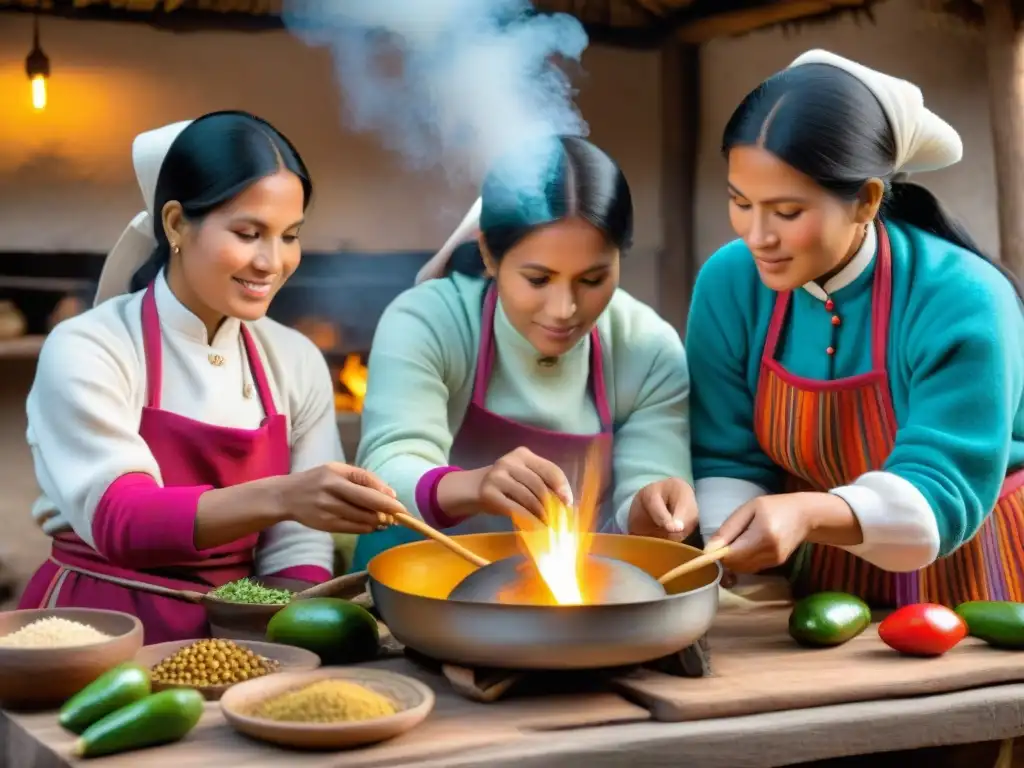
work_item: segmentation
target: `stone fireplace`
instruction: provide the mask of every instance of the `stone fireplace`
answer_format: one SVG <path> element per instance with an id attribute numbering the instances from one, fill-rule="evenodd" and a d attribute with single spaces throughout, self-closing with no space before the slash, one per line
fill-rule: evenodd
<path id="1" fill-rule="evenodd" d="M 429 252 L 412 252 L 376 254 L 342 252 L 331 254 L 306 254 L 299 269 L 272 304 L 270 316 L 297 329 L 313 341 L 326 357 L 335 385 L 335 405 L 340 433 L 348 461 L 354 461 L 360 434 L 360 416 L 367 383 L 366 365 L 377 323 L 385 308 L 398 294 L 412 286 L 416 273 L 430 256 Z"/>

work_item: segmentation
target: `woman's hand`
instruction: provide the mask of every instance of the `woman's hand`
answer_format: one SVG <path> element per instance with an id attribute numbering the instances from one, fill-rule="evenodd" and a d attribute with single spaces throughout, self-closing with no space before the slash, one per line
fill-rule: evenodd
<path id="1" fill-rule="evenodd" d="M 646 485 L 634 496 L 629 513 L 627 534 L 669 539 L 678 542 L 682 541 L 696 528 L 698 520 L 696 500 L 693 489 L 689 484 L 678 478 L 669 478 Z"/>
<path id="2" fill-rule="evenodd" d="M 438 504 L 448 517 L 463 518 L 480 513 L 506 516 L 522 522 L 521 527 L 526 527 L 531 519 L 545 520 L 545 501 L 552 493 L 569 505 L 573 503 L 571 487 L 563 472 L 553 463 L 534 454 L 523 446 L 502 457 L 492 465 L 473 470 L 452 472 L 442 477 L 437 487 Z"/>
<path id="3" fill-rule="evenodd" d="M 545 520 L 546 515 L 545 504 L 549 496 L 553 494 L 568 506 L 573 506 L 573 496 L 570 484 L 561 469 L 553 463 L 536 455 L 524 447 L 520 447 L 502 457 L 492 465 L 483 469 L 480 478 L 478 498 L 485 512 L 515 518 L 525 516 Z"/>
<path id="4" fill-rule="evenodd" d="M 758 497 L 738 508 L 723 524 L 707 543 L 705 549 L 709 551 L 728 545 L 731 553 L 721 561 L 726 568 L 739 573 L 753 573 L 781 565 L 787 561 L 800 544 L 806 541 L 841 546 L 857 544 L 862 540 L 859 524 L 852 511 L 843 499 L 833 494 L 823 493 L 793 493 Z"/>
<path id="5" fill-rule="evenodd" d="M 405 512 L 404 507 L 397 501 L 395 492 L 372 473 L 343 463 L 332 462 L 306 471 L 280 478 L 278 501 L 283 519 L 292 520 L 313 529 L 334 533 L 366 534 L 385 527 L 391 522 L 391 515 Z"/>

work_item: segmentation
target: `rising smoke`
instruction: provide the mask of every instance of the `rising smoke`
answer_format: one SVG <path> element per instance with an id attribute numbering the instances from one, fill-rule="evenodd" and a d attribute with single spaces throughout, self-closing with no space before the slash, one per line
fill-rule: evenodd
<path id="1" fill-rule="evenodd" d="M 376 133 L 389 149 L 399 152 L 414 170 L 442 166 L 452 181 L 479 180 L 496 158 L 527 140 L 560 134 L 586 135 L 588 128 L 573 104 L 574 91 L 567 75 L 551 58 L 578 62 L 589 40 L 578 20 L 568 15 L 533 15 L 530 0 L 285 0 L 283 17 L 288 28 L 308 44 L 328 47 L 333 55 L 337 78 L 342 88 L 346 122 L 356 131 Z M 525 177 L 540 169 L 519 168 Z"/>

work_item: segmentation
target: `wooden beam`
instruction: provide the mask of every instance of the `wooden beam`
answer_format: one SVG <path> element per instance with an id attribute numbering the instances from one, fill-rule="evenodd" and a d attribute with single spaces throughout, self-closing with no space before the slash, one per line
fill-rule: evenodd
<path id="1" fill-rule="evenodd" d="M 150 12 L 130 11 L 123 8 L 112 8 L 105 4 L 77 8 L 69 5 L 57 5 L 37 12 L 44 17 L 54 17 L 77 21 L 121 22 L 143 24 L 156 29 L 176 33 L 192 33 L 208 31 L 241 32 L 264 32 L 286 29 L 281 18 L 271 13 L 256 14 L 252 13 L 198 10 L 185 6 L 171 13 L 159 10 Z M 657 50 L 671 30 L 667 27 L 650 26 L 639 28 L 623 28 L 600 24 L 583 23 L 591 43 L 626 49 Z M 7 14 L 37 13 L 34 9 L 17 5 L 4 5 L 8 0 L 0 0 L 0 20 Z"/>
<path id="2" fill-rule="evenodd" d="M 866 0 L 777 0 L 771 3 L 749 8 L 738 9 L 682 22 L 675 31 L 681 41 L 696 44 L 702 43 L 715 38 L 741 35 L 761 28 L 844 9 L 860 8 L 866 6 Z"/>
<path id="3" fill-rule="evenodd" d="M 283 28 L 283 23 L 277 15 L 234 11 L 221 11 L 197 10 L 187 5 L 168 12 L 162 3 L 153 10 L 130 10 L 127 6 L 111 7 L 105 0 L 101 3 L 94 0 L 88 5 L 80 5 L 85 0 L 76 0 L 77 5 L 65 0 L 51 0 L 50 6 L 38 10 L 21 5 L 8 5 L 9 0 L 0 0 L 0 18 L 8 14 L 38 13 L 42 18 L 52 17 L 78 21 L 123 22 L 143 24 L 159 29 L 172 32 L 220 31 L 255 32 L 269 31 Z"/>
<path id="4" fill-rule="evenodd" d="M 661 0 L 633 0 L 633 3 L 654 16 L 661 16 L 664 12 L 664 7 Z"/>
<path id="5" fill-rule="evenodd" d="M 652 15 L 658 17 L 664 17 L 670 13 L 677 12 L 692 4 L 693 0 L 630 0 L 633 4 L 639 6 Z"/>
<path id="6" fill-rule="evenodd" d="M 685 333 L 687 315 L 698 266 L 695 237 L 695 197 L 700 108 L 700 59 L 698 46 L 672 39 L 667 41 L 661 51 L 662 176 L 661 193 L 662 247 L 659 253 L 657 272 L 659 313 L 681 334 Z"/>
<path id="7" fill-rule="evenodd" d="M 998 221 L 1001 262 L 1020 279 L 1024 281 L 1024 192 L 1024 32 L 1021 27 L 1022 15 L 1019 0 L 984 0 L 984 9 L 990 112 L 996 180 Z"/>

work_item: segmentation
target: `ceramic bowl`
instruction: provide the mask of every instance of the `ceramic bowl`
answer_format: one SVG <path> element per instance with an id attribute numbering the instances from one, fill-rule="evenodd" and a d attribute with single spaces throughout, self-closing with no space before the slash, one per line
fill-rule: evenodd
<path id="1" fill-rule="evenodd" d="M 268 622 L 288 603 L 268 605 L 237 603 L 221 600 L 208 595 L 203 601 L 212 637 L 239 640 L 265 640 Z M 267 587 L 298 592 L 309 587 L 308 583 L 294 580 L 271 577 L 252 577 L 252 581 Z"/>
<path id="2" fill-rule="evenodd" d="M 282 746 L 300 749 L 336 750 L 377 743 L 400 735 L 420 724 L 434 708 L 435 698 L 433 691 L 422 682 L 403 675 L 371 668 L 350 667 L 324 669 L 307 673 L 282 673 L 241 683 L 231 688 L 221 699 L 220 705 L 225 718 L 234 729 L 252 738 Z M 393 715 L 362 721 L 347 721 L 335 723 L 313 723 L 281 722 L 248 715 L 256 704 L 271 697 L 327 679 L 347 680 L 362 685 L 392 700 L 398 711 Z"/>
<path id="3" fill-rule="evenodd" d="M 50 609 L 19 610 L 0 613 L 0 636 L 6 636 L 40 619 L 55 617 L 91 626 L 112 637 L 108 640 L 88 645 L 57 648 L 22 648 L 0 647 L 0 706 L 12 709 L 39 709 L 57 707 L 106 671 L 133 658 L 143 644 L 143 627 L 137 618 L 127 613 L 80 608 L 55 608 Z"/>
<path id="4" fill-rule="evenodd" d="M 321 661 L 318 655 L 309 651 L 295 647 L 256 641 L 244 641 L 234 640 L 235 643 L 279 664 L 279 670 L 268 677 L 286 672 L 302 672 L 315 670 L 320 667 Z M 135 661 L 150 670 L 182 648 L 197 641 L 195 639 L 161 643 L 142 647 L 135 656 Z M 204 686 L 186 686 L 179 684 L 166 684 L 153 680 L 151 689 L 156 692 L 170 688 L 191 687 L 198 691 L 209 701 L 217 701 L 230 688 L 241 683 Z"/>

